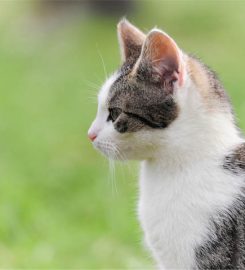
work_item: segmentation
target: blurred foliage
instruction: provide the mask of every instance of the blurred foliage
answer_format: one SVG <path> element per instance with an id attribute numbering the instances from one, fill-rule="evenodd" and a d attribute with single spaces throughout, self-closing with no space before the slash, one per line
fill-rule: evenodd
<path id="1" fill-rule="evenodd" d="M 105 78 L 101 57 L 103 57 L 107 72 L 111 73 L 120 63 L 116 32 L 116 23 L 120 18 L 96 15 L 86 9 L 44 12 L 33 2 L 11 1 L 1 1 L 0 6 L 0 72 L 1 76 L 0 85 L 0 191 L 0 268 L 106 268 L 140 269 L 153 267 L 148 254 L 143 250 L 142 235 L 136 216 L 137 180 L 137 162 L 128 165 L 117 166 L 115 179 L 110 175 L 106 159 L 94 150 L 87 139 L 87 130 L 96 112 L 96 93 Z M 136 1 L 138 6 L 134 13 L 130 14 L 129 19 L 144 30 L 149 30 L 156 25 L 172 35 L 183 49 L 198 56 L 218 72 L 233 101 L 240 126 L 245 129 L 245 106 L 244 76 L 245 64 L 243 60 L 245 39 L 245 3 L 241 1 L 232 2 L 224 1 Z"/>

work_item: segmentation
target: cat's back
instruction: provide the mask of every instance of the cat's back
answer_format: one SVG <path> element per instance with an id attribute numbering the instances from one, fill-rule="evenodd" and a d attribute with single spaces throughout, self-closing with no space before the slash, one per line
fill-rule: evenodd
<path id="1" fill-rule="evenodd" d="M 220 212 L 215 218 L 211 219 L 211 225 L 213 233 L 208 240 L 196 249 L 196 256 L 199 269 L 245 269 L 245 142 L 236 147 L 225 157 L 223 167 L 227 174 L 233 175 L 234 185 L 237 180 L 240 186 L 239 192 L 235 197 L 231 206 L 227 208 L 225 212 Z M 242 184 L 239 183 L 238 179 L 242 179 Z"/>
<path id="2" fill-rule="evenodd" d="M 245 143 L 241 143 L 241 144 L 231 151 L 230 154 L 225 157 L 224 165 L 224 169 L 225 169 L 231 173 L 232 173 L 238 176 L 245 176 Z M 244 179 L 245 181 L 245 178 Z"/>

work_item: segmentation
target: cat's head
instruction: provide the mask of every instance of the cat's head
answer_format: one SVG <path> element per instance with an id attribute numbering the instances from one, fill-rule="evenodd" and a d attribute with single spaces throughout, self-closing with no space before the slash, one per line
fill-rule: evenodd
<path id="1" fill-rule="evenodd" d="M 97 115 L 90 128 L 88 134 L 94 146 L 107 156 L 114 159 L 147 159 L 153 157 L 155 152 L 169 143 L 170 137 L 174 144 L 182 138 L 183 132 L 189 132 L 184 123 L 191 120 L 187 118 L 200 113 L 205 106 L 205 101 L 208 105 L 206 110 L 212 110 L 212 99 L 222 99 L 223 91 L 215 76 L 198 61 L 188 56 L 181 51 L 173 39 L 163 32 L 157 29 L 153 29 L 146 35 L 126 20 L 122 20 L 118 25 L 118 34 L 122 58 L 122 67 L 108 79 L 100 90 L 98 97 L 98 108 Z M 210 91 L 216 88 L 217 95 Z"/>

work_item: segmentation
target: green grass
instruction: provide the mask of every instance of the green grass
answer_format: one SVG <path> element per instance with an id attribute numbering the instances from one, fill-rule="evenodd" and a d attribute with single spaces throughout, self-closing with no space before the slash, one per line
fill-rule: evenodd
<path id="1" fill-rule="evenodd" d="M 95 84 L 101 85 L 104 79 L 104 72 L 100 57 L 102 53 L 109 74 L 120 64 L 115 26 L 118 19 L 84 15 L 63 20 L 56 24 L 30 9 L 28 2 L 21 4 L 17 2 L 0 2 L 0 90 L 0 191 L 0 268 L 105 268 L 141 269 L 153 266 L 149 256 L 143 249 L 142 236 L 135 213 L 137 193 L 137 165 L 118 167 L 116 173 L 116 189 L 111 181 L 107 161 L 93 149 L 87 138 L 87 130 L 95 115 L 97 105 L 90 98 L 96 94 Z M 139 2 L 139 10 L 127 17 L 144 29 L 149 29 L 156 25 L 169 33 L 175 38 L 182 48 L 199 56 L 219 73 L 233 101 L 241 128 L 245 128 L 244 54 L 245 34 L 244 22 L 245 4 L 241 2 L 160 1 Z"/>

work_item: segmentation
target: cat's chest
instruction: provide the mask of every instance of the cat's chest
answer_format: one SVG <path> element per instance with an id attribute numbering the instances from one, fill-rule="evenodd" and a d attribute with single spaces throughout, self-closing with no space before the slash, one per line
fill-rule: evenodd
<path id="1" fill-rule="evenodd" d="M 219 207 L 225 207 L 232 202 L 233 194 L 237 191 L 233 186 L 228 184 L 230 179 L 218 169 L 208 166 L 202 170 L 198 167 L 180 171 L 176 170 L 159 170 L 153 167 L 143 166 L 141 173 L 140 185 L 139 218 L 145 234 L 146 241 L 160 265 L 164 265 L 167 268 L 190 268 L 195 266 L 195 247 L 205 241 L 209 232 L 209 222 L 210 218 Z"/>

